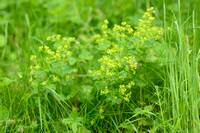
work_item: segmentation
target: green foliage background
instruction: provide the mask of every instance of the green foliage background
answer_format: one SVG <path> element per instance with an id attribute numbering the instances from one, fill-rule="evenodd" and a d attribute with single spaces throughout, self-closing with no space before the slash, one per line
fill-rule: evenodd
<path id="1" fill-rule="evenodd" d="M 200 30 L 200 18 L 199 14 L 200 10 L 200 0 L 49 0 L 0 0 L 0 132 L 198 132 L 200 127 L 199 114 L 199 98 L 200 94 L 199 81 L 199 68 Z M 103 98 L 100 103 L 97 98 L 91 103 L 88 97 L 82 96 L 85 100 L 73 98 L 69 100 L 62 95 L 58 95 L 51 89 L 51 95 L 42 95 L 35 97 L 30 93 L 31 87 L 29 82 L 30 74 L 29 66 L 31 65 L 30 56 L 35 55 L 39 56 L 38 47 L 46 44 L 46 38 L 49 36 L 59 34 L 65 37 L 75 37 L 80 43 L 80 53 L 87 53 L 83 58 L 86 56 L 86 61 L 80 61 L 76 67 L 83 74 L 76 82 L 76 87 L 90 89 L 94 87 L 92 79 L 85 76 L 90 68 L 94 68 L 99 66 L 98 59 L 102 56 L 103 52 L 98 50 L 95 41 L 95 35 L 101 33 L 101 28 L 106 18 L 109 22 L 108 27 L 112 27 L 116 24 L 120 24 L 124 21 L 133 27 L 137 26 L 139 21 L 146 10 L 146 8 L 154 7 L 156 11 L 154 25 L 161 27 L 166 31 L 163 36 L 165 43 L 159 43 L 153 50 L 158 59 L 156 62 L 151 55 L 150 64 L 147 60 L 143 61 L 143 67 L 137 70 L 134 81 L 136 82 L 134 98 L 129 104 L 124 103 L 120 105 L 107 106 L 102 104 Z M 100 120 L 101 112 L 107 117 Z M 171 28 L 171 32 L 167 31 L 168 26 Z M 102 107 L 107 109 L 102 112 Z"/>

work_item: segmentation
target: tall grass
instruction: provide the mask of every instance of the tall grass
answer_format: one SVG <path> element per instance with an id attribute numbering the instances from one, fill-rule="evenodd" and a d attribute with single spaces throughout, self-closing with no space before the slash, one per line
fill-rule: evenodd
<path id="1" fill-rule="evenodd" d="M 197 28 L 196 24 L 197 22 L 197 16 L 196 18 L 197 13 L 195 9 L 193 11 L 192 17 L 187 19 L 192 19 L 193 33 L 192 44 L 189 43 L 189 39 L 187 33 L 184 32 L 184 25 L 187 20 L 183 24 L 181 21 L 181 15 L 180 0 L 178 1 L 179 9 L 178 17 L 174 16 L 172 24 L 172 30 L 168 37 L 165 34 L 165 42 L 167 51 L 166 54 L 166 60 L 167 64 L 166 71 L 166 78 L 165 101 L 164 108 L 168 121 L 172 124 L 169 130 L 171 132 L 196 132 L 200 131 L 199 107 L 198 104 L 199 104 L 200 84 L 199 80 L 198 63 L 197 43 L 197 32 L 196 34 Z M 172 37 L 176 33 L 178 42 L 173 42 Z M 172 44 L 176 44 L 176 50 L 171 46 Z M 166 14 L 164 14 L 165 18 L 166 23 Z M 165 27 L 166 30 L 166 24 Z M 165 8 L 165 3 L 164 6 Z"/>

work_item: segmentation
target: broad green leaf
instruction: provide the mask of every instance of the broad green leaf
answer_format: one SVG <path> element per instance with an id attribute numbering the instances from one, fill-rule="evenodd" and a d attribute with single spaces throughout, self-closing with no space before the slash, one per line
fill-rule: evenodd
<path id="1" fill-rule="evenodd" d="M 72 123 L 72 126 L 71 127 L 74 133 L 78 133 L 77 132 L 78 123 L 76 122 Z"/>
<path id="2" fill-rule="evenodd" d="M 66 119 L 62 119 L 62 123 L 66 125 L 69 124 L 73 123 L 73 119 L 69 118 L 64 118 Z"/>
<path id="3" fill-rule="evenodd" d="M 137 132 L 138 132 L 137 129 L 134 124 L 130 123 L 126 123 L 124 122 L 122 123 L 121 123 L 119 127 L 127 129 L 132 132 L 133 132 L 133 130 Z"/>
<path id="4" fill-rule="evenodd" d="M 81 54 L 80 53 L 79 57 L 84 59 L 87 60 L 92 60 L 93 58 L 93 56 L 90 52 L 83 50 Z"/>
<path id="5" fill-rule="evenodd" d="M 42 79 L 46 77 L 46 72 L 42 71 L 41 70 L 37 76 L 38 78 Z"/>
<path id="6" fill-rule="evenodd" d="M 104 50 L 108 49 L 108 48 L 110 45 L 103 43 L 99 43 L 97 48 L 100 50 Z"/>
<path id="7" fill-rule="evenodd" d="M 69 62 L 70 65 L 74 65 L 77 61 L 76 58 L 72 57 L 70 57 L 68 62 Z"/>
<path id="8" fill-rule="evenodd" d="M 66 96 L 66 100 L 70 100 L 68 99 L 72 98 L 78 93 L 79 89 L 75 88 L 70 88 L 72 89 L 69 89 L 68 93 L 67 91 L 68 95 Z M 70 92 L 69 93 L 69 91 L 70 91 Z"/>
<path id="9" fill-rule="evenodd" d="M 16 81 L 11 79 L 10 79 L 6 77 L 5 77 L 1 79 L 3 80 L 1 81 L 0 82 L 0 87 L 7 86 Z"/>
<path id="10" fill-rule="evenodd" d="M 86 128 L 82 126 L 81 127 L 79 126 L 77 130 L 77 133 L 91 133 L 91 131 L 90 131 Z"/>
<path id="11" fill-rule="evenodd" d="M 79 117 L 79 115 L 76 109 L 77 108 L 73 108 L 72 113 L 71 112 L 70 117 L 62 119 L 62 123 L 66 125 L 67 125 L 72 129 L 73 133 L 77 133 L 77 131 L 78 127 L 82 126 L 81 121 L 84 119 L 81 117 Z"/>
<path id="12" fill-rule="evenodd" d="M 68 65 L 65 65 L 63 69 L 62 75 L 63 73 L 64 75 L 68 73 L 71 73 L 72 72 L 74 68 Z"/>

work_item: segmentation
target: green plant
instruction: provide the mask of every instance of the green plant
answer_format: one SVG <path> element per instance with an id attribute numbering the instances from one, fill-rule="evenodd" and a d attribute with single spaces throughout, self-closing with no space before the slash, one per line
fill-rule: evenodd
<path id="1" fill-rule="evenodd" d="M 142 65 L 140 61 L 145 61 L 145 57 L 147 56 L 148 51 L 150 51 L 149 45 L 152 45 L 152 41 L 161 39 L 163 34 L 163 29 L 153 25 L 152 23 L 154 19 L 153 14 L 155 12 L 153 7 L 146 10 L 148 11 L 144 13 L 143 18 L 139 20 L 139 23 L 137 27 L 135 27 L 135 32 L 132 27 L 124 22 L 122 22 L 121 25 L 115 25 L 112 29 L 108 28 L 108 22 L 106 19 L 102 28 L 102 35 L 96 35 L 96 43 L 98 43 L 98 49 L 103 51 L 104 55 L 97 61 L 100 62 L 100 68 L 93 71 L 89 70 L 89 72 L 93 78 L 96 82 L 97 88 L 101 95 L 106 96 L 106 101 L 110 101 L 113 104 L 119 104 L 123 101 L 129 102 L 131 98 L 132 93 L 134 90 L 134 86 L 135 84 L 133 80 L 134 79 L 135 71 L 138 65 Z"/>
<path id="2" fill-rule="evenodd" d="M 49 90 L 49 91 L 53 91 L 53 90 L 61 94 L 64 93 L 69 95 L 69 93 L 74 93 L 74 94 L 79 90 L 74 90 L 68 86 L 72 85 L 76 83 L 76 76 L 78 69 L 79 71 L 78 64 L 77 66 L 79 60 L 77 57 L 78 48 L 79 42 L 75 41 L 75 38 L 60 38 L 60 34 L 55 36 L 54 35 L 47 38 L 48 44 L 51 46 L 45 46 L 47 45 L 41 46 L 39 47 L 40 55 L 37 57 L 36 55 L 32 55 L 30 58 L 33 64 L 30 67 L 30 73 L 31 77 L 29 80 L 32 86 L 32 92 L 37 94 L 38 93 Z"/>

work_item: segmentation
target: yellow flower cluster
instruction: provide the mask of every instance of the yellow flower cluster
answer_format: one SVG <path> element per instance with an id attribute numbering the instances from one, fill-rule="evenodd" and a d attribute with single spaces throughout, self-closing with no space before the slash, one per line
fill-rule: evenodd
<path id="1" fill-rule="evenodd" d="M 121 25 L 122 26 L 115 24 L 112 30 L 115 32 L 116 31 L 122 32 L 125 33 L 132 34 L 134 30 L 132 29 L 130 25 L 129 26 L 126 22 L 122 22 Z M 123 38 L 124 38 L 128 37 L 124 34 L 121 34 L 122 39 Z M 116 36 L 118 37 L 121 35 L 119 34 Z"/>
<path id="2" fill-rule="evenodd" d="M 100 119 L 104 119 L 105 117 L 101 114 L 105 111 L 104 110 L 101 106 L 99 110 L 100 115 Z"/>
<path id="3" fill-rule="evenodd" d="M 150 38 L 157 40 L 161 39 L 161 38 L 163 34 L 163 30 L 164 32 L 163 28 L 160 28 L 156 26 L 153 26 L 152 23 L 155 18 L 153 17 L 153 13 L 155 13 L 155 11 L 153 7 L 152 7 L 148 9 L 147 10 L 144 14 L 143 17 L 143 19 L 139 19 L 139 23 L 137 27 L 134 28 L 136 28 L 136 32 L 134 33 L 134 37 L 138 38 L 140 39 L 137 44 L 140 45 L 141 45 L 148 39 L 152 39 Z"/>
<path id="4" fill-rule="evenodd" d="M 36 57 L 36 55 L 31 55 L 30 58 L 31 61 L 35 61 Z"/>
<path id="5" fill-rule="evenodd" d="M 57 34 L 59 35 L 54 35 L 47 37 L 46 41 L 47 40 L 48 41 L 52 41 L 59 40 L 61 37 L 61 35 Z"/>
<path id="6" fill-rule="evenodd" d="M 112 49 L 107 49 L 107 54 L 114 55 L 112 54 L 121 53 L 123 50 L 123 48 L 119 48 L 118 45 L 114 45 Z"/>
<path id="7" fill-rule="evenodd" d="M 100 96 L 101 95 L 106 94 L 104 95 L 108 94 L 108 87 L 106 86 L 104 90 L 101 90 Z"/>
<path id="8" fill-rule="evenodd" d="M 61 35 L 54 35 L 52 36 L 47 37 L 47 41 L 48 41 L 54 45 L 53 47 L 45 45 L 46 46 L 41 46 L 37 49 L 41 52 L 41 56 L 44 55 L 44 58 L 40 58 L 40 59 L 35 55 L 31 55 L 30 58 L 32 64 L 30 67 L 30 73 L 31 79 L 30 77 L 29 81 L 34 88 L 38 88 L 38 84 L 43 86 L 43 88 L 48 85 L 55 84 L 58 82 L 60 83 L 62 79 L 62 81 L 68 81 L 71 77 L 72 79 L 72 73 L 76 73 L 77 71 L 77 69 L 73 69 L 71 73 L 67 73 L 64 75 L 61 73 L 52 73 L 48 70 L 52 69 L 56 69 L 58 67 L 53 65 L 59 64 L 67 64 L 70 57 L 73 56 L 71 51 L 79 48 L 76 46 L 80 44 L 78 41 L 76 41 L 74 37 L 65 38 L 61 38 Z M 47 75 L 46 72 L 50 72 L 47 77 Z M 54 64 L 50 64 L 50 62 L 52 63 Z M 62 70 L 62 69 L 63 68 L 59 69 Z M 40 77 L 39 75 L 40 73 Z"/>
<path id="9" fill-rule="evenodd" d="M 58 82 L 60 82 L 60 79 L 56 76 L 53 75 L 53 81 Z"/>
<path id="10" fill-rule="evenodd" d="M 128 74 L 131 70 L 133 73 L 131 74 L 135 74 L 135 70 L 137 67 L 137 62 L 134 57 L 126 54 L 126 44 L 121 44 L 118 42 L 114 43 L 110 42 L 107 32 L 108 33 L 110 32 L 107 25 L 109 21 L 105 20 L 103 27 L 102 25 L 103 34 L 102 38 L 99 34 L 95 36 L 97 44 L 98 43 L 103 43 L 101 42 L 107 43 L 108 47 L 106 50 L 106 54 L 101 57 L 98 61 L 101 65 L 99 69 L 94 71 L 89 70 L 88 73 L 95 77 L 95 76 L 99 76 L 101 78 L 100 82 L 105 85 L 105 88 L 101 88 L 100 95 L 106 95 L 111 94 L 116 101 L 119 97 L 123 97 L 124 100 L 128 102 L 131 96 L 130 89 L 128 90 L 124 90 L 120 87 L 116 92 L 116 88 L 112 87 L 118 84 L 119 82 L 124 80 L 127 76 L 122 76 L 121 73 L 122 71 L 126 71 Z M 129 34 L 133 33 L 133 29 L 125 22 L 122 22 L 121 25 L 115 25 L 111 32 L 116 36 L 114 37 L 121 37 L 122 39 L 126 39 L 128 35 Z M 105 82 L 107 79 L 110 83 L 113 82 L 113 85 L 111 85 Z M 129 86 L 133 84 L 130 84 L 126 86 L 129 88 L 131 87 Z M 115 78 L 115 82 L 113 79 L 111 78 Z"/>
<path id="11" fill-rule="evenodd" d="M 56 52 L 52 51 L 48 46 L 44 46 L 44 53 L 45 53 L 50 56 L 46 56 L 46 59 L 47 61 L 52 60 L 62 60 L 66 58 L 68 55 L 68 58 L 71 54 L 71 50 L 70 52 L 67 46 L 67 45 L 63 45 L 65 46 L 58 46 L 56 50 Z M 39 46 L 39 51 L 42 51 L 43 49 L 42 45 L 40 48 Z"/>
<path id="12" fill-rule="evenodd" d="M 132 92 L 131 91 L 132 86 L 133 86 L 136 84 L 132 81 L 126 85 L 122 84 L 123 85 L 119 85 L 119 88 L 120 92 L 122 95 L 125 101 L 129 102 L 131 97 Z M 128 91 L 128 92 L 127 93 L 127 91 Z"/>
<path id="13" fill-rule="evenodd" d="M 95 36 L 96 42 L 99 46 L 98 48 L 106 53 L 97 61 L 101 64 L 100 65 L 99 69 L 93 71 L 89 70 L 89 74 L 96 78 L 94 79 L 101 84 L 101 88 L 100 95 L 104 95 L 108 97 L 108 99 L 115 99 L 114 103 L 120 103 L 115 101 L 125 100 L 127 102 L 131 101 L 130 100 L 134 83 L 132 80 L 138 65 L 137 62 L 141 60 L 140 52 L 145 54 L 144 50 L 147 46 L 143 44 L 148 40 L 158 40 L 162 38 L 163 34 L 163 29 L 153 25 L 153 20 L 155 19 L 152 14 L 156 12 L 152 6 L 144 13 L 143 18 L 139 20 L 139 23 L 137 27 L 135 27 L 135 32 L 132 27 L 125 22 L 122 22 L 120 26 L 115 24 L 112 29 L 108 27 L 108 20 L 105 20 L 102 29 L 102 34 L 98 34 Z"/>
<path id="14" fill-rule="evenodd" d="M 84 88 L 84 92 L 88 95 L 92 92 L 90 91 L 92 90 Z"/>

